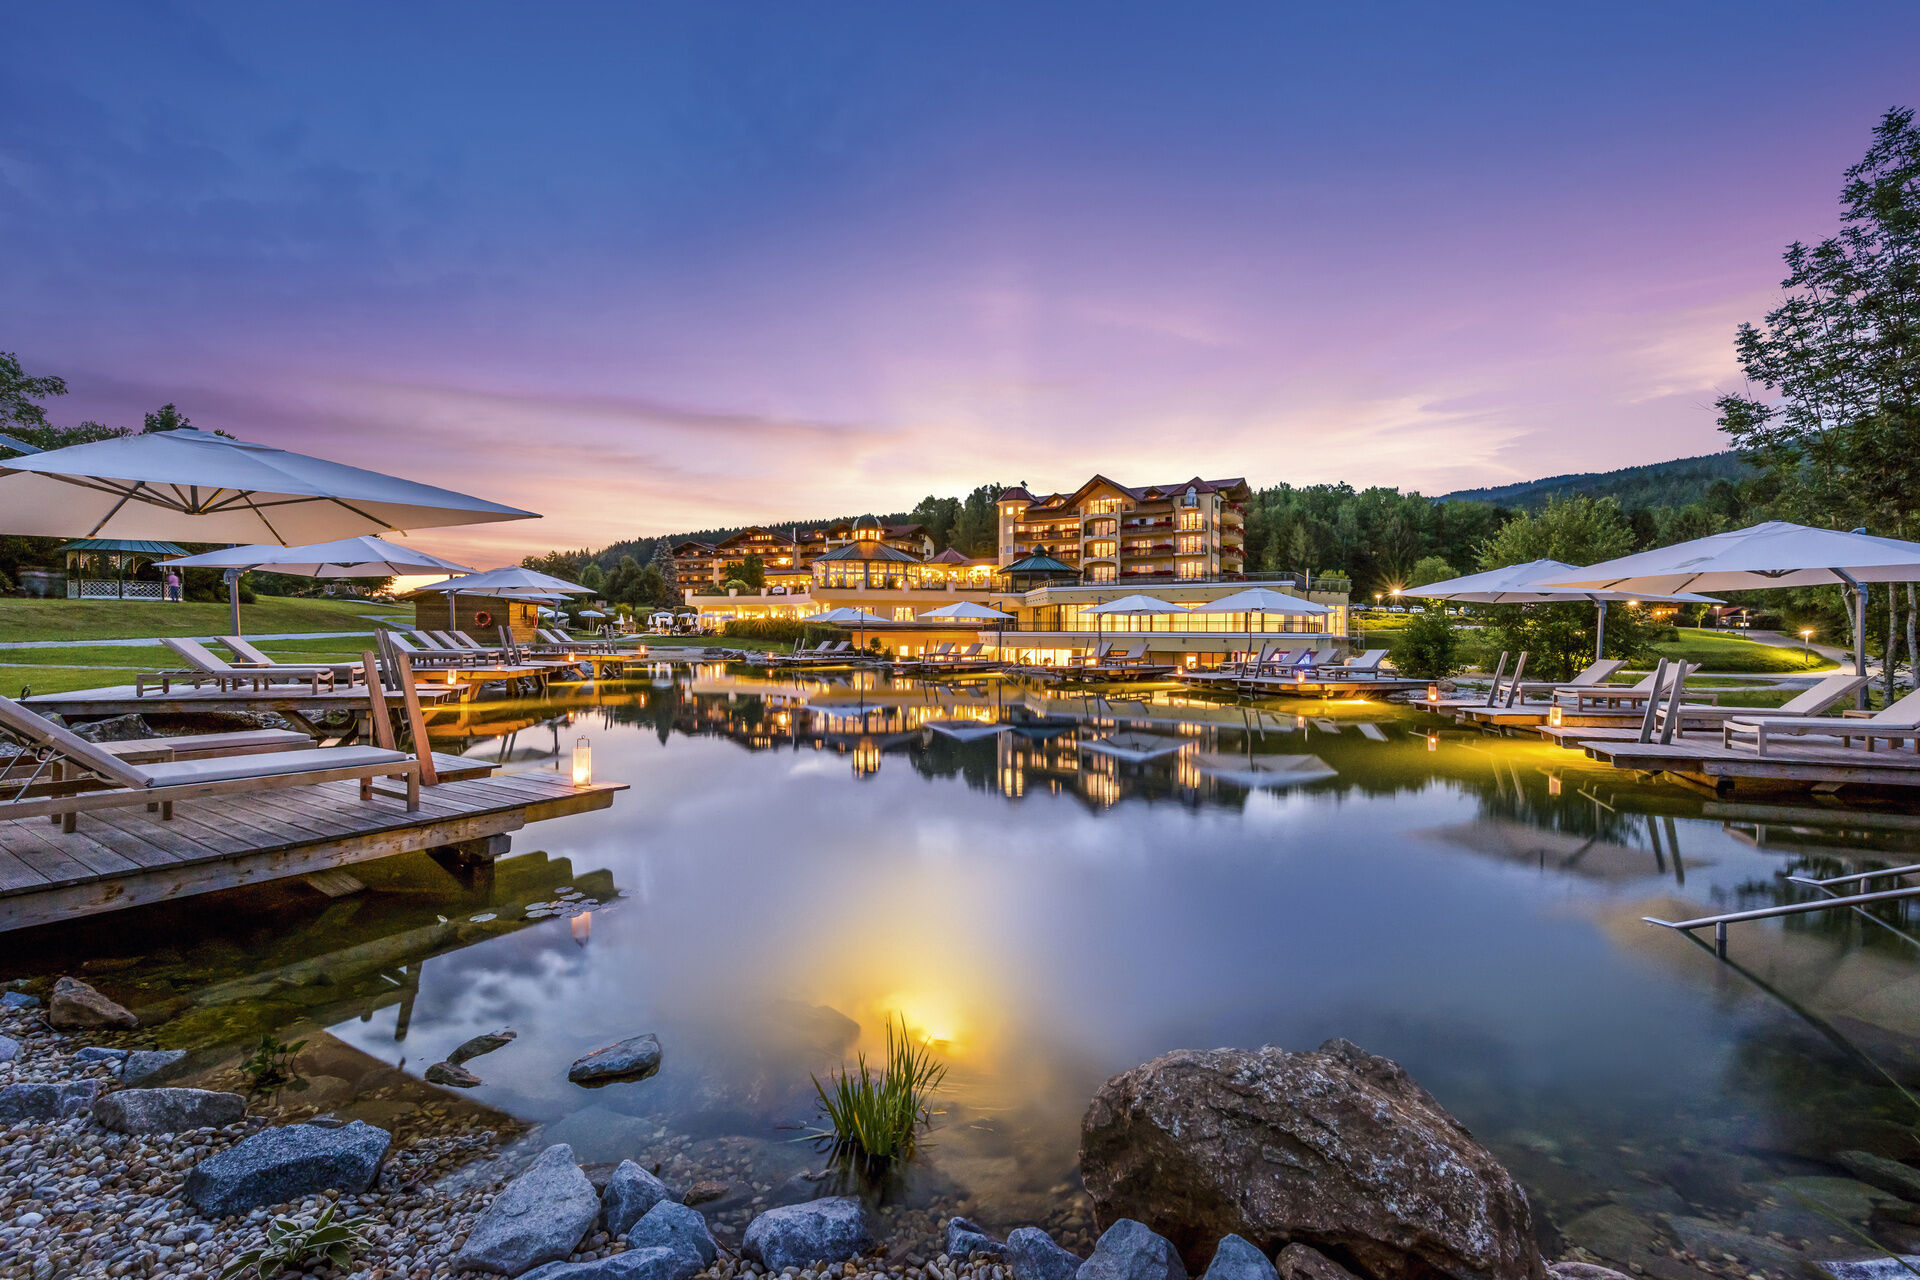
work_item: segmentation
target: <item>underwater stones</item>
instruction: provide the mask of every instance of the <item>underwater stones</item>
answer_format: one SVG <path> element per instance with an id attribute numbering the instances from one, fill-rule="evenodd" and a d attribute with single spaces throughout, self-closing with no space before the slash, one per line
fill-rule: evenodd
<path id="1" fill-rule="evenodd" d="M 1201 1280 L 1278 1280 L 1279 1274 L 1272 1262 L 1249 1242 L 1236 1235 L 1229 1234 L 1219 1242 Z"/>
<path id="2" fill-rule="evenodd" d="M 691 1185 L 684 1194 L 683 1203 L 690 1206 L 697 1206 L 720 1200 L 727 1195 L 731 1188 L 729 1183 L 713 1180 L 700 1180 Z"/>
<path id="3" fill-rule="evenodd" d="M 1727 1254 L 1749 1265 L 1781 1270 L 1791 1273 L 1801 1271 L 1806 1261 L 1805 1255 L 1786 1245 L 1706 1219 L 1682 1215 L 1670 1215 L 1666 1220 L 1684 1248 L 1698 1260 L 1717 1263 Z"/>
<path id="4" fill-rule="evenodd" d="M 1093 1252 L 1077 1271 L 1077 1280 L 1187 1280 L 1187 1272 L 1172 1243 L 1136 1220 L 1122 1218 L 1107 1229 L 1098 1240 Z"/>
<path id="5" fill-rule="evenodd" d="M 120 1064 L 118 1075 L 123 1084 L 133 1086 L 165 1072 L 188 1056 L 185 1050 L 136 1050 L 129 1052 Z"/>
<path id="6" fill-rule="evenodd" d="M 1003 1257 L 1006 1251 L 1005 1245 L 991 1238 L 981 1226 L 965 1218 L 955 1216 L 946 1223 L 944 1252 L 951 1258 L 962 1261 L 977 1253 Z"/>
<path id="7" fill-rule="evenodd" d="M 1920 1202 L 1920 1169 L 1894 1160 L 1860 1151 L 1844 1151 L 1834 1158 L 1838 1163 L 1858 1180 L 1891 1194 L 1913 1202 Z"/>
<path id="8" fill-rule="evenodd" d="M 189 1088 L 124 1089 L 98 1098 L 91 1109 L 95 1121 L 112 1131 L 124 1134 L 159 1134 L 234 1124 L 246 1114 L 246 1099 L 238 1094 Z"/>
<path id="9" fill-rule="evenodd" d="M 844 1262 L 874 1247 L 871 1225 L 864 1205 L 855 1197 L 829 1197 L 803 1203 L 779 1207 L 763 1212 L 748 1225 L 742 1244 L 742 1255 L 776 1273 L 790 1266 L 804 1267 L 817 1262 Z"/>
<path id="10" fill-rule="evenodd" d="M 86 983 L 64 975 L 56 983 L 51 994 L 48 1011 L 48 1022 L 57 1030 L 76 1030 L 104 1028 L 131 1029 L 139 1026 L 137 1017 L 131 1012 L 103 995 Z"/>
<path id="11" fill-rule="evenodd" d="M 658 1071 L 662 1060 L 662 1050 L 656 1035 L 648 1033 L 621 1041 L 583 1056 L 570 1065 L 567 1078 L 574 1083 L 590 1085 L 648 1078 Z"/>
<path id="12" fill-rule="evenodd" d="M 516 1276 L 539 1264 L 564 1260 L 578 1247 L 600 1212 L 600 1200 L 566 1144 L 555 1144 L 545 1149 L 526 1170 L 506 1185 L 475 1223 L 456 1261 L 456 1268 Z"/>
<path id="13" fill-rule="evenodd" d="M 602 1214 L 605 1228 L 609 1235 L 616 1237 L 626 1234 L 636 1222 L 657 1204 L 675 1199 L 673 1190 L 647 1170 L 632 1160 L 622 1160 L 609 1177 L 601 1194 Z"/>
<path id="14" fill-rule="evenodd" d="M 218 1218 L 330 1190 L 360 1193 L 372 1185 L 391 1142 L 390 1133 L 357 1121 L 336 1128 L 300 1123 L 262 1131 L 197 1164 L 187 1176 L 184 1197 L 206 1216 Z"/>
<path id="15" fill-rule="evenodd" d="M 0 1087 L 0 1123 L 58 1120 L 85 1113 L 91 1106 L 101 1087 L 97 1080 L 83 1080 L 67 1083 L 20 1083 Z"/>
<path id="16" fill-rule="evenodd" d="M 461 1088 L 472 1088 L 484 1083 L 478 1076 L 449 1060 L 433 1064 L 426 1069 L 423 1076 L 428 1082 L 445 1086 Z"/>
<path id="17" fill-rule="evenodd" d="M 1578 1216 L 1565 1224 L 1561 1231 L 1567 1241 L 1595 1255 L 1624 1262 L 1637 1253 L 1654 1250 L 1658 1245 L 1660 1233 L 1656 1225 L 1623 1204 L 1606 1204 Z"/>
<path id="18" fill-rule="evenodd" d="M 475 1057 L 498 1050 L 513 1042 L 518 1034 L 510 1029 L 493 1033 L 486 1033 L 470 1038 L 448 1054 L 446 1061 L 455 1066 L 461 1065 Z"/>
<path id="19" fill-rule="evenodd" d="M 1024 1227 L 1010 1232 L 1005 1243 L 1005 1255 L 1015 1280 L 1074 1280 L 1083 1259 L 1057 1244 L 1047 1232 L 1038 1228 Z"/>
<path id="20" fill-rule="evenodd" d="M 39 998 L 25 992 L 9 990 L 4 992 L 0 992 L 0 1008 L 16 1010 L 22 1010 L 40 1007 L 41 1002 Z"/>
<path id="21" fill-rule="evenodd" d="M 1099 1218 L 1132 1217 L 1167 1237 L 1190 1259 L 1206 1258 L 1219 1238 L 1236 1233 L 1265 1252 L 1292 1242 L 1335 1245 L 1346 1266 L 1368 1280 L 1434 1275 L 1462 1280 L 1545 1280 L 1527 1197 L 1505 1168 L 1397 1064 L 1337 1038 L 1308 1053 L 1276 1049 L 1177 1051 L 1110 1079 L 1099 1090 L 1082 1124 L 1081 1168 Z"/>

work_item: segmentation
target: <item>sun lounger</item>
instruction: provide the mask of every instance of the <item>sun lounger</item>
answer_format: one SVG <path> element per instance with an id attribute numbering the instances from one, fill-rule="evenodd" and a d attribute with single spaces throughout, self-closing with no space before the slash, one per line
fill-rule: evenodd
<path id="1" fill-rule="evenodd" d="M 1643 705 L 1654 691 L 1657 671 L 1650 673 L 1632 686 L 1595 685 L 1582 687 L 1569 685 L 1557 686 L 1552 700 L 1567 710 L 1578 712 L 1594 707 L 1624 708 L 1629 709 Z M 1698 670 L 1698 664 L 1688 664 L 1684 670 L 1689 675 Z"/>
<path id="2" fill-rule="evenodd" d="M 441 667 L 473 664 L 478 661 L 486 661 L 490 658 L 484 651 L 452 650 L 426 641 L 423 633 L 405 633 L 398 631 L 388 631 L 383 637 L 394 649 L 406 655 L 415 667 Z"/>
<path id="3" fill-rule="evenodd" d="M 371 798 L 373 778 L 405 777 L 409 812 L 419 808 L 420 765 L 414 755 L 365 745 L 134 764 L 37 715 L 12 700 L 0 696 L 0 730 L 23 741 L 48 766 L 43 786 L 62 794 L 25 795 L 26 786 L 10 788 L 17 798 L 0 798 L 0 819 L 56 817 L 67 834 L 75 831 L 79 812 L 136 805 L 158 806 L 162 820 L 171 820 L 174 803 L 213 796 L 358 779 L 363 800 Z"/>
<path id="4" fill-rule="evenodd" d="M 225 661 L 197 641 L 174 637 L 164 637 L 161 642 L 189 665 L 185 672 L 165 672 L 142 674 L 136 681 L 136 696 L 144 696 L 148 681 L 157 681 L 163 693 L 170 692 L 172 683 L 184 677 L 192 679 L 196 689 L 203 680 L 212 680 L 222 689 L 251 685 L 257 691 L 276 683 L 307 683 L 316 695 L 325 687 L 330 690 L 336 685 L 335 667 L 308 665 L 275 665 L 269 668 L 237 667 Z"/>
<path id="5" fill-rule="evenodd" d="M 1680 714 L 1680 723 L 1710 724 L 1717 722 L 1723 725 L 1730 720 L 1753 720 L 1801 719 L 1822 715 L 1868 682 L 1868 677 L 1842 674 L 1825 678 L 1776 709 L 1729 707 L 1688 703 L 1683 705 Z M 1655 710 L 1655 728 L 1663 731 L 1671 706 L 1663 705 Z"/>
<path id="6" fill-rule="evenodd" d="M 222 636 L 217 638 L 220 644 L 234 654 L 234 666 L 240 668 L 263 668 L 271 670 L 281 670 L 290 665 L 305 666 L 329 666 L 333 669 L 336 681 L 352 682 L 359 668 L 358 661 L 345 661 L 334 663 L 284 664 L 264 653 L 242 636 Z"/>
<path id="7" fill-rule="evenodd" d="M 1613 676 L 1627 664 L 1623 659 L 1606 659 L 1593 662 L 1569 680 L 1563 682 L 1541 681 L 1520 682 L 1518 686 L 1520 697 L 1524 699 L 1538 694 L 1551 695 L 1560 689 L 1574 689 L 1598 686 Z"/>
<path id="8" fill-rule="evenodd" d="M 1349 679 L 1357 677 L 1369 677 L 1377 675 L 1382 661 L 1388 654 L 1388 649 L 1372 649 L 1343 663 L 1314 669 L 1312 676 L 1317 679 Z"/>
<path id="9" fill-rule="evenodd" d="M 1748 747 L 1765 755 L 1769 739 L 1775 737 L 1817 735 L 1841 739 L 1842 746 L 1850 746 L 1855 738 L 1863 739 L 1869 752 L 1873 751 L 1875 740 L 1912 741 L 1920 752 L 1920 690 L 1915 690 L 1876 713 L 1847 712 L 1840 717 L 1820 717 L 1782 718 L 1772 714 L 1761 713 L 1729 720 L 1723 727 L 1725 748 Z"/>
<path id="10" fill-rule="evenodd" d="M 313 748 L 315 742 L 308 734 L 292 730 L 258 729 L 169 736 L 158 736 L 98 742 L 94 746 L 126 762 L 140 764 L 207 757 L 252 754 Z M 43 767 L 35 754 L 23 753 L 0 760 L 0 796 L 11 792 L 8 783 L 22 783 L 31 794 L 41 790 L 34 777 Z"/>

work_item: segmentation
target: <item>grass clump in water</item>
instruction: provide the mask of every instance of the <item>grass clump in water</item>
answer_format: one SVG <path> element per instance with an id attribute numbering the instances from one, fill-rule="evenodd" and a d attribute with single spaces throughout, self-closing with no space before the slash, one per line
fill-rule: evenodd
<path id="1" fill-rule="evenodd" d="M 818 1136 L 832 1139 L 834 1155 L 875 1168 L 912 1155 L 920 1130 L 931 1123 L 930 1095 L 942 1085 L 947 1067 L 934 1060 L 930 1044 L 911 1040 L 902 1016 L 897 1031 L 891 1020 L 887 1025 L 886 1069 L 876 1076 L 861 1052 L 854 1067 L 829 1074 L 830 1085 L 813 1076 L 821 1108 L 831 1127 Z"/>

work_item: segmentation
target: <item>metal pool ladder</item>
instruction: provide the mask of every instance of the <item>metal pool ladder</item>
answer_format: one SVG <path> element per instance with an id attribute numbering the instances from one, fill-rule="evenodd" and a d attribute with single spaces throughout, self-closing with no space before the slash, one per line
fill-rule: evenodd
<path id="1" fill-rule="evenodd" d="M 1727 959 L 1727 927 L 1729 923 L 1807 913 L 1838 908 L 1850 909 L 1920 947 L 1920 941 L 1861 909 L 1867 904 L 1920 897 L 1920 884 L 1908 884 L 1884 890 L 1842 895 L 1835 893 L 1832 886 L 1868 882 L 1885 877 L 1897 878 L 1920 873 L 1920 863 L 1822 879 L 1789 876 L 1789 882 L 1818 889 L 1828 896 L 1818 900 L 1707 916 L 1685 921 L 1671 921 L 1653 917 L 1643 917 L 1644 922 L 1692 934 L 1692 930 L 1713 926 L 1715 935 L 1714 952 L 1719 959 Z"/>

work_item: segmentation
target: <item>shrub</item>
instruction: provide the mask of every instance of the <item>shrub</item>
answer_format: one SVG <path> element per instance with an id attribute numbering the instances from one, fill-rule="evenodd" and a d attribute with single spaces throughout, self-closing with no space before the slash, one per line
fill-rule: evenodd
<path id="1" fill-rule="evenodd" d="M 836 640 L 849 638 L 844 629 L 800 619 L 735 619 L 724 624 L 722 634 L 729 638 L 754 640 L 788 644 L 803 643 L 812 646 L 824 640 Z"/>
<path id="2" fill-rule="evenodd" d="M 352 1264 L 354 1251 L 367 1243 L 359 1232 L 374 1221 L 369 1217 L 357 1217 L 334 1223 L 335 1204 L 326 1204 L 309 1227 L 292 1218 L 276 1218 L 268 1225 L 265 1245 L 238 1255 L 221 1273 L 221 1280 L 245 1280 L 248 1276 L 268 1280 L 290 1270 L 305 1271 L 323 1263 L 344 1269 Z"/>
<path id="3" fill-rule="evenodd" d="M 1443 679 L 1461 670 L 1460 635 L 1453 621 L 1442 611 L 1437 609 L 1414 617 L 1396 634 L 1391 653 L 1394 665 L 1401 674 L 1416 679 Z"/>
<path id="4" fill-rule="evenodd" d="M 722 584 L 722 594 L 738 591 L 743 594 L 749 593 L 751 589 L 744 580 L 737 578 L 730 578 Z"/>
<path id="5" fill-rule="evenodd" d="M 943 1082 L 946 1067 L 934 1061 L 929 1045 L 912 1043 L 902 1016 L 897 1033 L 891 1020 L 887 1026 L 887 1068 L 883 1075 L 874 1076 L 862 1052 L 853 1071 L 844 1069 L 832 1074 L 832 1089 L 813 1076 L 821 1108 L 832 1127 L 818 1136 L 832 1139 L 835 1155 L 875 1167 L 911 1155 L 920 1129 L 932 1123 L 927 1097 Z"/>

